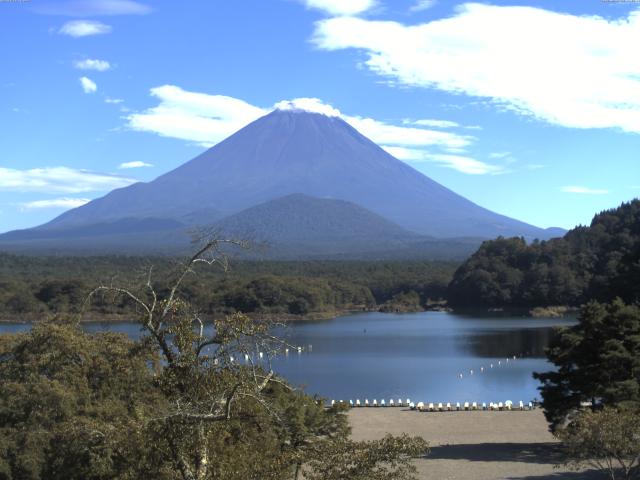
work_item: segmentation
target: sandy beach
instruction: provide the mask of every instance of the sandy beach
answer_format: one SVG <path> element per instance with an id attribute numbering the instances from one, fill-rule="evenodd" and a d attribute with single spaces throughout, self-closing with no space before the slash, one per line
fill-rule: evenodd
<path id="1" fill-rule="evenodd" d="M 561 479 L 580 480 L 604 478 L 595 472 L 578 472 L 556 467 L 560 457 L 557 442 L 549 432 L 542 410 L 501 412 L 484 411 L 423 413 L 402 408 L 352 408 L 348 415 L 353 429 L 353 439 L 358 440 L 368 440 L 380 438 L 388 433 L 398 435 L 403 433 L 422 436 L 431 445 L 431 453 L 426 457 L 415 461 L 421 479 L 448 480 L 496 480 L 500 479 L 523 480 L 557 480 Z"/>

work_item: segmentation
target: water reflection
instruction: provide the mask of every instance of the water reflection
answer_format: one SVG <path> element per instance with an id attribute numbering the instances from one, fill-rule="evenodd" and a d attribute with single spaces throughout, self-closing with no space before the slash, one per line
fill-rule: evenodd
<path id="1" fill-rule="evenodd" d="M 319 393 L 325 397 L 339 399 L 408 398 L 432 402 L 528 400 L 538 396 L 537 383 L 531 376 L 533 371 L 544 371 L 551 368 L 544 356 L 544 350 L 549 343 L 554 325 L 571 325 L 575 319 L 539 319 L 487 316 L 456 315 L 449 313 L 424 312 L 415 314 L 392 314 L 370 313 L 347 316 L 327 321 L 295 323 L 276 333 L 286 336 L 289 342 L 305 347 L 312 345 L 312 352 L 295 352 L 275 358 L 272 363 L 275 369 L 294 384 L 302 386 L 310 393 Z M 87 331 L 121 331 L 136 339 L 141 333 L 140 325 L 133 323 L 113 323 L 99 322 L 83 325 Z M 24 330 L 29 325 L 0 324 L 0 332 Z"/>

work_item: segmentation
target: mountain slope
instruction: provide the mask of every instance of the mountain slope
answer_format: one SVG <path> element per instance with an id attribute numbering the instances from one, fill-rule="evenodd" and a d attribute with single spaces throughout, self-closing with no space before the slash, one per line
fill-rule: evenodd
<path id="1" fill-rule="evenodd" d="M 475 237 L 492 238 L 499 235 L 547 238 L 549 234 L 541 229 L 489 211 L 458 195 L 393 157 L 339 118 L 309 112 L 277 110 L 248 125 L 233 135 L 192 160 L 149 183 L 138 183 L 112 192 L 104 197 L 67 212 L 40 228 L 58 228 L 87 225 L 101 221 L 111 221 L 123 218 L 171 218 L 181 221 L 195 210 L 210 210 L 225 216 L 273 199 L 296 193 L 303 193 L 314 197 L 339 199 L 353 202 L 411 231 L 436 237 Z M 213 221 L 205 216 L 197 222 Z"/>

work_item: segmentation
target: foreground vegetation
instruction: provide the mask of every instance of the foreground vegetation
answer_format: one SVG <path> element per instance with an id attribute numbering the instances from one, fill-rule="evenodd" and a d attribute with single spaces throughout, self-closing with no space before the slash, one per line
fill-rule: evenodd
<path id="1" fill-rule="evenodd" d="M 626 305 L 618 299 L 609 304 L 590 302 L 581 311 L 578 324 L 561 330 L 548 350 L 548 358 L 557 368 L 553 371 L 533 375 L 542 382 L 541 391 L 545 413 L 553 431 L 563 442 L 569 464 L 579 467 L 586 464 L 600 469 L 612 479 L 621 478 L 625 479 L 640 478 L 640 305 Z"/>
<path id="2" fill-rule="evenodd" d="M 322 480 L 414 479 L 410 459 L 427 453 L 427 444 L 420 438 L 388 436 L 379 441 L 351 442 L 346 418 L 340 408 L 325 409 L 322 402 L 296 391 L 268 369 L 268 362 L 257 361 L 259 351 L 269 354 L 285 346 L 281 340 L 270 335 L 270 322 L 252 320 L 240 313 L 206 322 L 182 291 L 183 282 L 196 266 L 219 262 L 219 258 L 206 256 L 216 245 L 215 241 L 205 246 L 160 290 L 153 283 L 151 270 L 143 284 L 130 288 L 107 284 L 90 291 L 90 299 L 117 300 L 132 307 L 146 334 L 138 342 L 116 333 L 85 334 L 76 321 L 60 319 L 36 323 L 28 333 L 0 336 L 0 480 L 138 479 L 142 478 L 198 480 L 219 479 L 296 479 Z M 255 360 L 246 363 L 233 361 L 246 355 Z"/>
<path id="3" fill-rule="evenodd" d="M 281 316 L 299 316 L 329 315 L 351 310 L 415 311 L 424 309 L 429 302 L 443 298 L 457 264 L 437 262 L 393 262 L 323 261 L 319 262 L 235 262 L 229 272 L 200 268 L 197 275 L 191 275 L 185 279 L 183 290 L 186 298 L 204 314 L 222 316 L 238 311 L 250 314 L 271 314 Z M 47 315 L 66 313 L 78 313 L 86 296 L 96 284 L 116 282 L 121 285 L 135 285 L 142 282 L 153 264 L 155 286 L 160 290 L 167 288 L 166 280 L 180 267 L 176 260 L 167 258 L 121 257 L 37 257 L 0 254 L 0 319 L 39 319 Z M 133 307 L 126 303 L 101 302 L 98 298 L 91 306 L 88 317 L 111 318 L 130 318 Z"/>

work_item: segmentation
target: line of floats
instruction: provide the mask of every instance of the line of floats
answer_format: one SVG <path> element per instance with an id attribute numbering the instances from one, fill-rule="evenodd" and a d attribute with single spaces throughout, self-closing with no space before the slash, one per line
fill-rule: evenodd
<path id="1" fill-rule="evenodd" d="M 354 401 L 350 399 L 348 403 L 342 400 L 331 400 L 331 406 L 342 405 L 352 408 L 367 407 L 402 407 L 421 412 L 471 411 L 494 411 L 531 410 L 537 407 L 537 403 L 531 401 L 527 403 L 520 400 L 516 406 L 510 399 L 504 402 L 491 402 L 488 404 L 485 402 L 480 403 L 476 402 L 464 402 L 462 405 L 459 401 L 454 404 L 449 402 L 445 403 L 440 402 L 436 403 L 431 402 L 429 403 L 421 402 L 415 403 L 408 399 L 404 402 L 399 398 L 396 403 L 392 398 L 387 404 L 384 398 L 378 403 L 377 399 L 373 399 L 371 404 L 367 398 L 362 403 L 358 398 Z"/>

